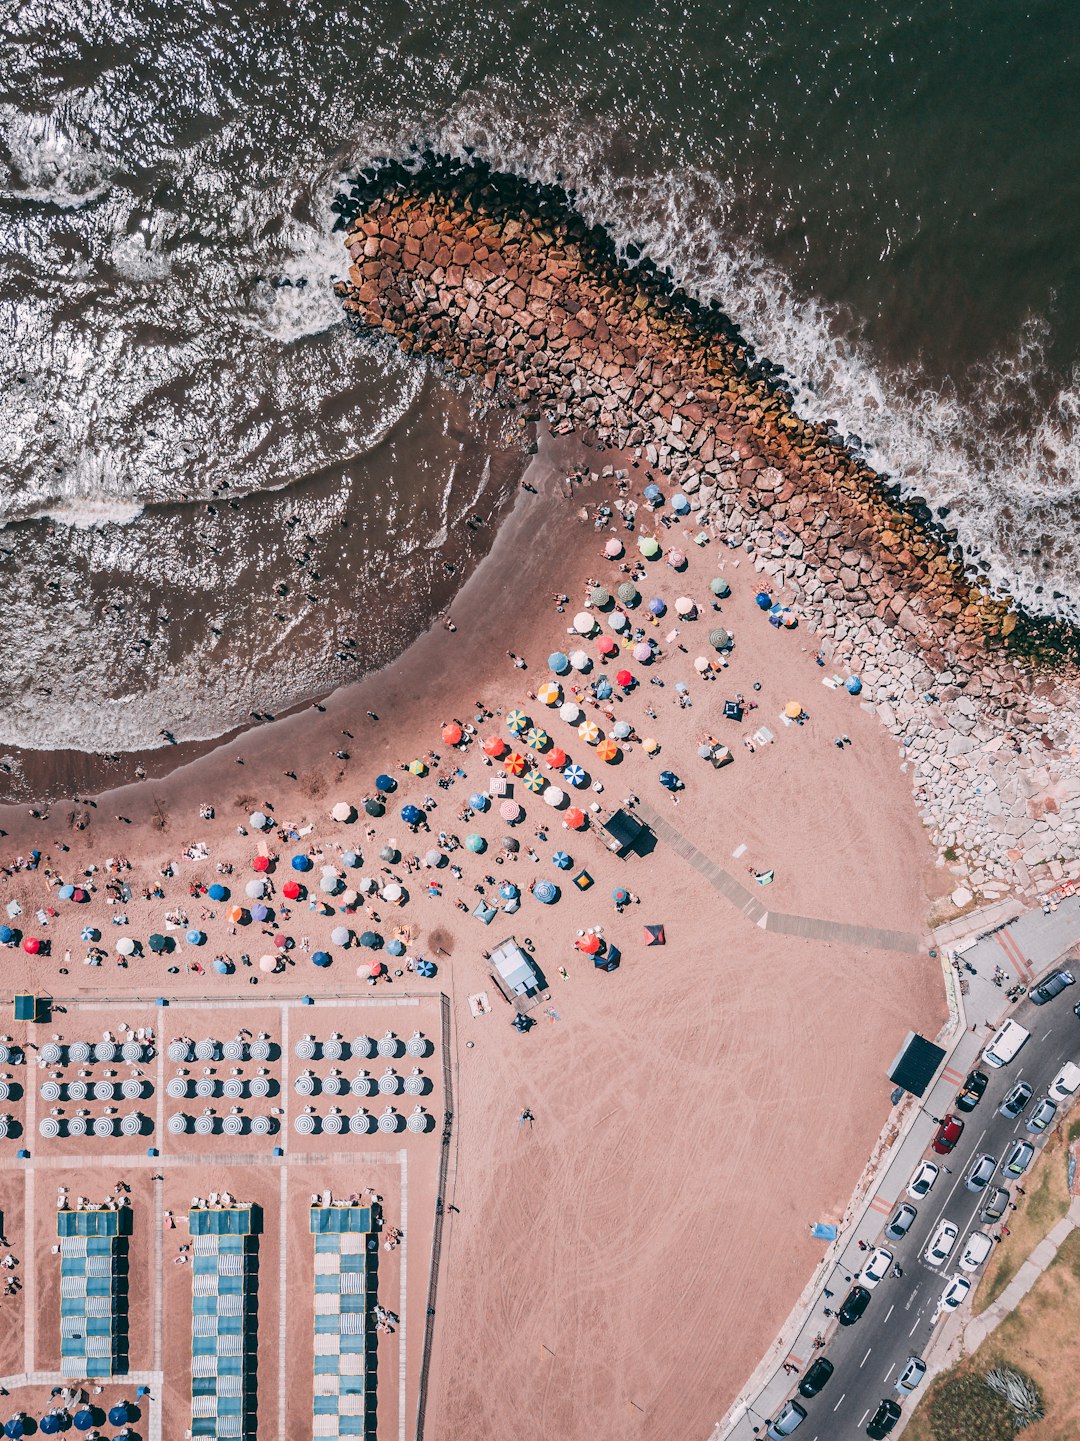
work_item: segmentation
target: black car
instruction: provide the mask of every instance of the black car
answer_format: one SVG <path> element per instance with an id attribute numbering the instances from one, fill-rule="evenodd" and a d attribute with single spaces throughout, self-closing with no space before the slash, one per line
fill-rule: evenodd
<path id="1" fill-rule="evenodd" d="M 860 1285 L 854 1285 L 837 1313 L 839 1322 L 842 1326 L 849 1326 L 855 1323 L 864 1313 L 871 1299 L 871 1292 Z"/>
<path id="2" fill-rule="evenodd" d="M 822 1390 L 832 1376 L 834 1369 L 834 1364 L 825 1357 L 821 1357 L 814 1361 L 808 1369 L 799 1384 L 798 1389 L 800 1395 L 809 1398 L 815 1396 Z"/>
<path id="3" fill-rule="evenodd" d="M 901 1414 L 900 1406 L 894 1401 L 890 1399 L 883 1399 L 871 1419 L 866 1429 L 866 1434 L 874 1441 L 880 1441 L 892 1431 Z"/>
<path id="4" fill-rule="evenodd" d="M 1029 994 L 1031 1002 L 1037 1005 L 1041 1005 L 1047 1002 L 1075 983 L 1075 978 L 1071 971 L 1060 968 L 1053 971 L 1048 975 L 1037 985 L 1031 988 Z"/>
<path id="5" fill-rule="evenodd" d="M 986 1074 L 974 1069 L 966 1078 L 963 1086 L 956 1098 L 954 1104 L 956 1110 L 967 1112 L 973 1111 L 984 1093 L 988 1084 L 988 1078 Z"/>

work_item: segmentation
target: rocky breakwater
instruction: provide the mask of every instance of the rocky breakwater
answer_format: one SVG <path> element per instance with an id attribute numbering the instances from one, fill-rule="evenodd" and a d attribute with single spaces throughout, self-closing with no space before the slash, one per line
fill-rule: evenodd
<path id="1" fill-rule="evenodd" d="M 576 429 L 587 441 L 632 451 L 655 478 L 667 478 L 690 498 L 692 522 L 746 548 L 758 569 L 789 594 L 833 661 L 862 677 L 867 703 L 897 738 L 925 819 L 948 864 L 986 898 L 1080 874 L 1080 717 L 1073 634 L 1022 614 L 966 569 L 953 534 L 935 526 L 926 505 L 908 500 L 845 448 L 830 422 L 801 418 L 772 366 L 758 359 L 718 308 L 698 304 L 648 264 L 621 259 L 604 230 L 586 225 L 564 196 L 511 177 L 431 159 L 416 172 L 392 166 L 360 179 L 340 204 L 352 266 L 338 293 L 359 327 L 392 336 L 404 351 L 422 353 L 563 434 Z"/>

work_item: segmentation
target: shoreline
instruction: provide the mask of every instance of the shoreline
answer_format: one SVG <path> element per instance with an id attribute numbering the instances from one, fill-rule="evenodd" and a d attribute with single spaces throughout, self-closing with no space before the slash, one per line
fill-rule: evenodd
<path id="1" fill-rule="evenodd" d="M 1073 631 L 1025 616 L 966 573 L 953 536 L 847 452 L 827 424 L 796 416 L 769 363 L 755 359 L 719 310 L 704 310 L 648 266 L 630 271 L 601 230 L 589 230 L 561 195 L 504 175 L 436 160 L 415 173 L 393 166 L 355 181 L 346 215 L 351 278 L 337 288 L 357 327 L 394 336 L 404 351 L 425 353 L 490 394 L 503 394 L 555 431 L 628 451 L 654 479 L 685 496 L 691 521 L 751 554 L 770 591 L 792 601 L 830 659 L 860 675 L 864 700 L 901 744 L 925 822 L 963 887 L 991 900 L 1011 889 L 1027 894 L 1080 874 L 1080 787 L 1072 759 L 1080 742 L 1080 698 Z"/>

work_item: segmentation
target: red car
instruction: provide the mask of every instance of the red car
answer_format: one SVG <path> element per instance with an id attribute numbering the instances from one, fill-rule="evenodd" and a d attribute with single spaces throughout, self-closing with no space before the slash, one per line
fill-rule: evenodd
<path id="1" fill-rule="evenodd" d="M 931 1147 L 936 1153 L 944 1155 L 952 1151 L 963 1132 L 965 1124 L 963 1120 L 951 1114 L 946 1115 L 939 1127 Z"/>

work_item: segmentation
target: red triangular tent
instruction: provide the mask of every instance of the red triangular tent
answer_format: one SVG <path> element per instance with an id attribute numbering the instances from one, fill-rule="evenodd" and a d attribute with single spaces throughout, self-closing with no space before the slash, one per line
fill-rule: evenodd
<path id="1" fill-rule="evenodd" d="M 645 928 L 645 941 L 647 946 L 661 945 L 665 945 L 665 934 L 663 925 L 647 925 Z"/>

